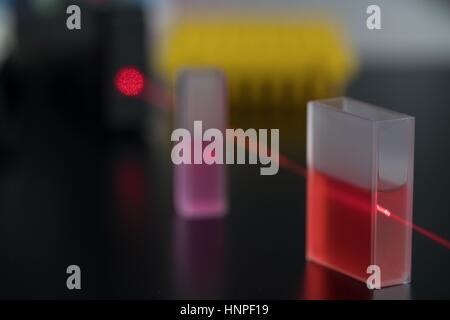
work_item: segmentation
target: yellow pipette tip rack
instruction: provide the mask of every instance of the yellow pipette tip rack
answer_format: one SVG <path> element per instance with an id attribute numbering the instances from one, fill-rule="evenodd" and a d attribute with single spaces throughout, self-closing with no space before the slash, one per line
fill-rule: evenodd
<path id="1" fill-rule="evenodd" d="M 228 81 L 231 106 L 242 106 L 241 100 L 245 100 L 245 106 L 256 105 L 279 105 L 303 104 L 306 98 L 321 98 L 340 93 L 354 74 L 357 64 L 354 54 L 345 40 L 340 27 L 330 19 L 318 18 L 304 18 L 304 15 L 299 16 L 286 14 L 273 17 L 267 16 L 232 16 L 228 15 L 218 16 L 193 16 L 182 19 L 175 25 L 159 56 L 159 67 L 166 79 L 173 83 L 177 70 L 184 67 L 215 67 L 224 71 Z"/>
<path id="2" fill-rule="evenodd" d="M 226 76 L 229 93 L 231 125 L 236 127 L 271 128 L 280 128 L 281 146 L 284 150 L 298 150 L 300 146 L 305 145 L 306 135 L 306 102 L 310 100 L 342 95 L 348 83 L 356 72 L 358 64 L 356 57 L 345 37 L 341 27 L 331 18 L 317 14 L 309 15 L 292 13 L 276 14 L 267 13 L 266 15 L 253 15 L 208 14 L 187 16 L 179 20 L 173 27 L 165 43 L 157 56 L 157 67 L 169 85 L 174 85 L 177 72 L 181 68 L 204 67 L 221 69 Z M 302 150 L 299 159 L 304 159 L 304 148 L 300 148 Z"/>

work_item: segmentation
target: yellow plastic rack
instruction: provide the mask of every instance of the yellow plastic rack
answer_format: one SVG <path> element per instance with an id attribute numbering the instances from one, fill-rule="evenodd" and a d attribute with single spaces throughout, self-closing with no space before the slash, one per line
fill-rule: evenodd
<path id="1" fill-rule="evenodd" d="M 281 147 L 298 146 L 305 141 L 306 101 L 333 96 L 341 94 L 357 68 L 357 61 L 339 26 L 330 19 L 321 17 L 307 18 L 303 15 L 290 14 L 253 17 L 244 15 L 240 16 L 218 15 L 213 16 L 204 14 L 203 16 L 191 16 L 180 20 L 174 27 L 160 53 L 158 66 L 169 83 L 173 85 L 178 69 L 185 67 L 215 67 L 223 70 L 227 78 L 231 110 L 231 121 L 233 126 L 261 128 L 281 128 Z"/>
<path id="2" fill-rule="evenodd" d="M 311 98 L 323 98 L 343 89 L 356 69 L 356 59 L 344 40 L 339 28 L 333 23 L 324 19 L 284 18 L 242 18 L 224 16 L 211 18 L 193 17 L 182 20 L 175 26 L 161 55 L 161 66 L 164 73 L 171 81 L 180 67 L 216 67 L 222 69 L 227 76 L 232 106 L 241 105 L 240 101 L 242 97 L 258 104 L 262 102 L 273 104 L 285 103 L 289 98 L 298 103 L 304 102 L 305 95 Z"/>

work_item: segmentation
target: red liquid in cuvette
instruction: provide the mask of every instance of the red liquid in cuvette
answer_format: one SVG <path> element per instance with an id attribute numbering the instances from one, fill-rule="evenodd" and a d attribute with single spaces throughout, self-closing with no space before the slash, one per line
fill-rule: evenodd
<path id="1" fill-rule="evenodd" d="M 200 164 L 182 164 L 175 167 L 175 182 L 176 194 L 175 194 L 178 210 L 181 215 L 195 217 L 211 217 L 223 215 L 227 211 L 226 202 L 226 188 L 225 165 L 221 164 L 209 164 L 204 163 Z M 194 148 L 192 147 L 191 155 L 194 155 Z M 209 143 L 203 142 L 203 148 Z"/>
<path id="2" fill-rule="evenodd" d="M 308 258 L 351 276 L 361 279 L 366 278 L 366 269 L 371 263 L 371 214 L 372 200 L 370 190 L 365 190 L 322 174 L 316 170 L 309 170 L 308 175 L 308 190 L 307 245 L 307 254 Z"/>
<path id="3" fill-rule="evenodd" d="M 372 199 L 372 194 L 369 189 L 364 189 L 328 176 L 316 170 L 308 170 L 308 180 L 307 255 L 308 259 L 315 261 L 345 274 L 363 281 L 369 276 L 366 272 L 368 266 L 372 264 L 378 264 L 382 270 L 381 277 L 382 284 L 388 285 L 393 282 L 404 281 L 409 273 L 408 255 L 410 231 L 406 225 L 373 209 L 376 205 L 375 201 L 384 208 L 388 208 L 390 212 L 394 212 L 400 219 L 405 219 L 406 187 L 393 188 L 386 192 L 380 192 L 376 195 L 377 199 Z M 372 249 L 372 238 L 373 230 L 376 237 Z M 376 219 L 371 219 L 373 214 L 377 214 Z M 376 228 L 372 229 L 376 220 Z"/>

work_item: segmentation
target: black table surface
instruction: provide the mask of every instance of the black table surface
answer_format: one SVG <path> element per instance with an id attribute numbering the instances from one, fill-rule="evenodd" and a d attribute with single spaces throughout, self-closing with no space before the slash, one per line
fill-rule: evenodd
<path id="1" fill-rule="evenodd" d="M 171 164 L 168 143 L 150 143 L 129 137 L 108 137 L 94 127 L 72 119 L 57 108 L 50 108 L 37 104 L 22 115 L 22 133 L 19 146 L 0 161 L 0 298 L 73 299 L 119 298 L 124 299 L 222 298 L 277 299 L 327 298 L 382 299 L 450 298 L 450 250 L 420 234 L 413 233 L 412 283 L 372 292 L 363 284 L 305 260 L 305 179 L 281 168 L 276 176 L 260 176 L 258 166 L 229 166 L 230 212 L 224 219 L 189 221 L 178 218 L 173 209 Z M 414 223 L 450 240 L 450 210 L 446 201 L 450 187 L 450 153 L 448 139 L 450 135 L 450 70 L 374 70 L 363 71 L 348 88 L 348 96 L 416 116 L 414 199 Z M 73 264 L 80 265 L 82 272 L 82 289 L 70 291 L 66 288 L 66 267 Z"/>

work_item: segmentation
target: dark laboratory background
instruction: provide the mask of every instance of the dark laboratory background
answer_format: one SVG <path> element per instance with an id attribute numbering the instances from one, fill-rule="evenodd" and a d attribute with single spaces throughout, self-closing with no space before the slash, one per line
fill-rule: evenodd
<path id="1" fill-rule="evenodd" d="M 130 66 L 142 72 L 146 88 L 152 83 L 153 91 L 171 92 L 155 61 L 167 22 L 188 9 L 205 15 L 223 8 L 253 12 L 257 7 L 272 10 L 325 10 L 339 17 L 345 26 L 357 62 L 344 86 L 345 95 L 408 114 L 416 118 L 414 199 L 414 223 L 450 240 L 450 209 L 447 201 L 450 190 L 450 18 L 450 5 L 444 1 L 252 1 L 55 1 L 0 1 L 0 299 L 442 299 L 450 299 L 450 250 L 417 232 L 413 234 L 412 283 L 371 292 L 364 284 L 305 260 L 305 178 L 282 168 L 275 176 L 259 176 L 259 166 L 229 166 L 229 211 L 225 218 L 193 220 L 179 218 L 174 208 L 169 135 L 172 117 L 169 99 L 156 101 L 146 95 L 135 97 L 124 94 L 115 82 L 117 71 Z M 382 29 L 374 31 L 366 28 L 366 9 L 369 4 L 379 4 L 382 9 Z M 66 267 L 75 264 L 82 269 L 82 290 L 67 290 Z M 66 7 L 77 3 L 81 9 L 82 30 L 68 30 Z M 298 153 L 287 151 L 299 164 L 304 164 L 304 142 L 294 139 L 280 143 L 288 149 L 302 149 Z M 267 109 L 253 107 L 249 110 L 263 117 Z M 245 118 L 236 110 L 232 117 L 238 121 Z M 313 97 L 306 86 L 304 98 Z M 232 103 L 239 106 L 239 95 Z M 297 128 L 304 133 L 304 123 Z"/>

